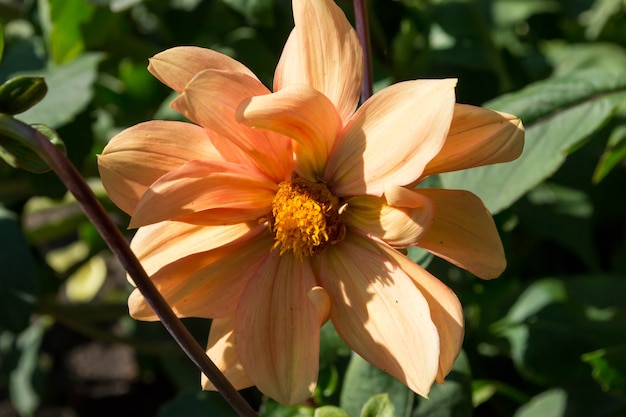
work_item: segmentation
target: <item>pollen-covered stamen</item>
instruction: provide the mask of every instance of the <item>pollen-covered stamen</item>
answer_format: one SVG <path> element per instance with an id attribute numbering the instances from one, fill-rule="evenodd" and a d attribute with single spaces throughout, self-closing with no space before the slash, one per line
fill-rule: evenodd
<path id="1" fill-rule="evenodd" d="M 278 191 L 272 202 L 272 212 L 270 218 L 270 229 L 274 234 L 276 242 L 274 248 L 280 247 L 280 255 L 291 250 L 297 258 L 308 256 L 320 251 L 330 244 L 343 239 L 346 232 L 339 213 L 340 205 L 339 199 L 331 193 L 323 183 L 313 183 L 298 177 L 296 180 L 280 182 Z"/>

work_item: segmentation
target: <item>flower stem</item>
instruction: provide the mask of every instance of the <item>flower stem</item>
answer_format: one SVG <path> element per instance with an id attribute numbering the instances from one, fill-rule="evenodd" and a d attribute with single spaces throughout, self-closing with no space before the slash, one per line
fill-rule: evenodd
<path id="1" fill-rule="evenodd" d="M 240 417 L 257 417 L 256 413 L 220 371 L 207 355 L 205 351 L 195 340 L 188 330 L 172 310 L 151 280 L 130 248 L 126 239 L 110 218 L 89 187 L 76 169 L 66 157 L 54 147 L 46 137 L 29 126 L 13 119 L 9 122 L 14 129 L 12 133 L 14 138 L 26 143 L 46 161 L 76 199 L 87 216 L 99 232 L 111 250 L 118 258 L 148 303 L 155 312 L 167 330 L 186 354 L 209 379 Z M 0 115 L 0 122 L 5 122 L 8 116 Z M 16 130 L 20 137 L 15 137 Z"/>
<path id="2" fill-rule="evenodd" d="M 355 17 L 356 29 L 363 52 L 364 69 L 363 76 L 363 80 L 361 92 L 361 103 L 365 102 L 373 93 L 373 84 L 371 52 L 369 28 L 369 21 L 368 21 L 366 0 L 353 0 Z"/>

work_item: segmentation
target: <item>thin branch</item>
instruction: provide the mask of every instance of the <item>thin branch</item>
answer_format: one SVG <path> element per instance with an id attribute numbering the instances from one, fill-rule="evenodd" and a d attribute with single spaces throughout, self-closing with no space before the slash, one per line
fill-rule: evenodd
<path id="1" fill-rule="evenodd" d="M 364 68 L 362 88 L 361 91 L 361 103 L 365 102 L 373 93 L 373 82 L 370 37 L 368 16 L 366 0 L 353 0 L 355 17 L 356 29 L 363 51 Z"/>

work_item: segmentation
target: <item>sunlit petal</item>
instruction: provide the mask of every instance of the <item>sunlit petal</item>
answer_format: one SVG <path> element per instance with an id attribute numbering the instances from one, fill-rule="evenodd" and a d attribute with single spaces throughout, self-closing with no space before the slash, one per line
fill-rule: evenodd
<path id="1" fill-rule="evenodd" d="M 178 93 L 182 93 L 185 86 L 195 75 L 204 70 L 208 69 L 221 70 L 241 73 L 251 77 L 256 78 L 253 72 L 245 66 L 232 58 L 213 50 L 192 46 L 179 46 L 161 52 L 153 56 L 149 61 L 148 69 L 155 77 Z"/>
<path id="2" fill-rule="evenodd" d="M 452 263 L 471 272 L 481 278 L 490 279 L 498 277 L 506 267 L 506 261 L 502 244 L 492 217 L 480 199 L 470 192 L 457 190 L 431 189 L 416 189 L 422 194 L 432 200 L 436 208 L 436 213 L 433 224 L 417 245 Z"/>
<path id="3" fill-rule="evenodd" d="M 448 131 L 454 107 L 454 88 L 457 80 L 418 80 L 399 83 L 384 89 L 372 97 L 361 107 L 347 125 L 330 156 L 327 165 L 325 179 L 331 186 L 336 194 L 346 196 L 365 194 L 381 196 L 386 185 L 407 185 L 420 177 L 426 164 L 440 151 Z"/>
<path id="4" fill-rule="evenodd" d="M 257 167 L 274 180 L 281 181 L 290 177 L 293 167 L 291 139 L 270 132 L 258 130 L 248 127 L 236 120 L 236 111 L 243 100 L 255 96 L 270 94 L 269 90 L 256 79 L 241 73 L 207 70 L 198 74 L 192 81 L 188 83 L 183 93 L 172 103 L 172 107 L 196 123 L 208 129 L 217 133 L 231 141 L 247 154 Z"/>
<path id="5" fill-rule="evenodd" d="M 221 226 L 201 226 L 178 221 L 165 221 L 139 228 L 131 242 L 131 248 L 148 274 L 152 274 L 164 266 L 190 255 L 211 250 L 231 242 L 243 236 L 259 225 L 257 221 Z"/>
<path id="6" fill-rule="evenodd" d="M 474 106 L 458 104 L 455 107 L 454 114 L 446 142 L 440 152 L 429 162 L 424 171 L 424 176 L 433 174 L 459 170 L 485 165 L 512 161 L 521 155 L 524 143 L 524 129 L 519 118 L 512 115 Z"/>
<path id="7" fill-rule="evenodd" d="M 234 329 L 234 316 L 212 320 L 207 346 L 207 354 L 219 369 L 234 387 L 235 389 L 240 390 L 255 385 L 248 376 L 240 363 L 238 354 L 235 346 Z M 216 391 L 216 388 L 203 373 L 201 376 L 201 385 L 204 390 Z"/>
<path id="8" fill-rule="evenodd" d="M 132 126 L 112 138 L 98 158 L 99 172 L 108 195 L 115 204 L 127 213 L 132 214 L 140 198 L 154 181 L 166 173 L 191 160 L 198 159 L 218 161 L 223 159 L 213 145 L 205 130 L 193 124 L 173 121 L 149 121 Z"/>
<path id="9" fill-rule="evenodd" d="M 293 1 L 293 8 L 295 27 L 286 44 L 275 73 L 274 82 L 274 92 L 291 85 L 302 84 L 310 86 L 325 95 L 334 103 L 342 120 L 347 121 L 354 111 L 358 102 L 363 70 L 363 61 L 362 50 L 355 32 L 342 11 L 333 0 L 323 0 L 319 1 Z"/>
<path id="10" fill-rule="evenodd" d="M 257 387 L 267 395 L 282 403 L 291 405 L 304 401 L 310 397 L 317 382 L 319 354 L 319 338 L 321 318 L 315 304 L 307 296 L 315 284 L 308 258 L 299 261 L 289 254 L 281 256 L 274 250 L 264 263 L 259 266 L 258 273 L 249 283 L 242 295 L 236 315 L 235 328 L 235 336 L 240 359 L 246 371 Z"/>
<path id="11" fill-rule="evenodd" d="M 142 226 L 165 220 L 175 220 L 181 216 L 192 214 L 211 218 L 207 210 L 216 209 L 221 210 L 228 209 L 232 211 L 231 224 L 248 221 L 262 216 L 269 212 L 271 202 L 277 189 L 277 185 L 258 171 L 236 164 L 216 162 L 191 161 L 158 179 L 141 198 L 131 219 L 130 228 Z"/>
<path id="12" fill-rule="evenodd" d="M 328 247 L 319 260 L 319 281 L 328 292 L 331 300 L 331 320 L 342 339 L 357 353 L 371 363 L 403 382 L 418 394 L 426 396 L 437 375 L 439 367 L 439 334 L 430 314 L 430 310 L 427 300 L 409 276 L 388 256 L 362 238 L 351 236 L 339 243 Z"/>
<path id="13" fill-rule="evenodd" d="M 297 170 L 300 175 L 312 181 L 316 181 L 322 174 L 329 152 L 333 145 L 335 138 L 341 127 L 341 121 L 334 106 L 324 95 L 305 85 L 294 85 L 285 88 L 274 94 L 253 97 L 243 101 L 239 108 L 238 119 L 247 125 L 256 128 L 267 129 L 292 138 L 298 142 L 295 152 L 297 156 Z"/>
<path id="14" fill-rule="evenodd" d="M 149 277 L 176 314 L 180 317 L 193 317 L 214 318 L 233 315 L 242 292 L 250 278 L 257 273 L 257 265 L 269 252 L 272 246 L 272 238 L 260 229 L 256 233 L 231 243 L 209 251 L 191 255 L 166 265 Z M 130 315 L 139 320 L 159 320 L 139 291 L 135 290 L 128 300 Z"/>
<path id="15" fill-rule="evenodd" d="M 463 310 L 459 300 L 452 290 L 425 270 L 395 250 L 381 246 L 406 274 L 411 277 L 418 288 L 427 301 L 429 306 L 431 318 L 437 329 L 440 339 L 440 346 L 439 367 L 436 380 L 443 384 L 445 376 L 450 372 L 461 349 L 464 335 L 464 321 Z"/>
<path id="16" fill-rule="evenodd" d="M 388 187 L 384 197 L 360 196 L 352 198 L 347 201 L 346 222 L 350 227 L 380 239 L 394 247 L 408 247 L 416 244 L 432 223 L 434 214 L 434 206 L 429 199 L 413 191 L 400 187 Z"/>

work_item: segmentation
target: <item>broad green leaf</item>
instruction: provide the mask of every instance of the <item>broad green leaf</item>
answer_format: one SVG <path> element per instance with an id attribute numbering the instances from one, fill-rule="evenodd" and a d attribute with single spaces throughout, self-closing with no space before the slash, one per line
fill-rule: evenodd
<path id="1" fill-rule="evenodd" d="M 48 94 L 38 105 L 19 115 L 17 118 L 27 123 L 37 123 L 44 124 L 54 129 L 60 127 L 69 122 L 88 105 L 93 96 L 93 85 L 97 76 L 97 68 L 104 55 L 99 53 L 86 53 L 66 64 L 48 69 L 32 75 L 44 76 L 49 87 Z"/>
<path id="2" fill-rule="evenodd" d="M 592 367 L 594 380 L 597 380 L 605 391 L 610 391 L 621 394 L 622 396 L 626 395 L 626 345 L 621 345 L 609 347 L 585 354 L 581 358 Z"/>
<path id="3" fill-rule="evenodd" d="M 367 401 L 363 408 L 361 412 L 360 417 L 394 417 L 394 407 L 390 400 L 389 396 L 386 392 L 385 394 L 379 394 L 372 397 Z"/>
<path id="4" fill-rule="evenodd" d="M 103 257 L 98 255 L 91 258 L 73 273 L 68 279 L 66 283 L 66 293 L 67 297 L 70 302 L 83 303 L 89 302 L 97 295 L 105 281 L 107 274 L 107 269 Z"/>
<path id="5" fill-rule="evenodd" d="M 562 390 L 556 389 L 554 390 L 546 391 L 536 396 L 527 404 L 523 406 L 515 413 L 514 417 L 562 417 L 566 415 L 565 413 L 567 408 L 567 394 Z"/>
<path id="6" fill-rule="evenodd" d="M 314 413 L 314 417 L 350 417 L 345 411 L 337 407 L 333 406 L 324 406 L 316 409 Z"/>
<path id="7" fill-rule="evenodd" d="M 587 27 L 585 33 L 587 39 L 597 39 L 610 19 L 615 15 L 617 15 L 623 11 L 624 4 L 623 1 L 617 0 L 595 0 L 592 7 L 588 12 L 585 20 Z"/>
<path id="8" fill-rule="evenodd" d="M 47 24 L 43 26 L 49 29 L 49 33 L 47 33 L 50 54 L 53 62 L 57 64 L 62 64 L 70 61 L 78 56 L 84 51 L 85 47 L 82 36 L 81 31 L 86 25 L 95 10 L 95 6 L 83 0 L 47 0 L 39 2 L 43 14 L 48 14 L 41 17 Z"/>
<path id="9" fill-rule="evenodd" d="M 495 23 L 499 26 L 512 26 L 524 22 L 534 15 L 545 13 L 554 13 L 560 10 L 560 6 L 557 1 L 549 0 L 518 0 L 512 2 L 508 0 L 496 0 L 492 2 L 491 9 Z"/>
<path id="10" fill-rule="evenodd" d="M 41 392 L 36 385 L 36 378 L 38 370 L 39 356 L 39 352 L 44 333 L 46 329 L 50 324 L 48 319 L 40 318 L 17 336 L 16 343 L 16 347 L 20 352 L 20 356 L 16 367 L 11 373 L 9 380 L 9 387 L 11 402 L 21 416 L 32 416 L 41 399 Z"/>
<path id="11" fill-rule="evenodd" d="M 167 403 L 162 408 L 156 417 L 200 417 L 209 416 L 232 417 L 237 417 L 237 414 L 221 396 L 218 392 L 197 391 L 183 392 Z"/>
<path id="12" fill-rule="evenodd" d="M 449 375 L 447 376 L 443 385 L 435 384 L 430 391 L 428 400 L 420 398 L 416 408 L 412 413 L 412 417 L 471 417 L 473 413 L 471 378 L 470 364 L 464 352 L 461 352 L 455 363 L 453 368 Z"/>
<path id="13" fill-rule="evenodd" d="M 27 327 L 31 314 L 34 309 L 37 290 L 36 279 L 36 273 L 28 244 L 21 231 L 16 216 L 0 206 L 0 272 L 0 321 L 3 327 L 18 333 Z"/>
<path id="14" fill-rule="evenodd" d="M 510 94 L 485 104 L 485 106 L 517 115 L 523 120 L 526 128 L 525 148 L 522 156 L 512 162 L 481 167 L 470 170 L 441 174 L 442 182 L 446 188 L 469 190 L 481 197 L 490 211 L 496 213 L 507 207 L 540 182 L 554 173 L 564 161 L 569 151 L 600 128 L 613 114 L 616 108 L 626 97 L 626 72 L 596 69 L 575 72 L 559 78 L 553 78 L 533 84 L 516 93 Z"/>
<path id="15" fill-rule="evenodd" d="M 611 132 L 605 149 L 599 160 L 593 175 L 593 182 L 597 184 L 603 179 L 615 168 L 626 159 L 626 124 L 619 125 Z"/>
<path id="16" fill-rule="evenodd" d="M 402 383 L 388 374 L 370 364 L 359 356 L 354 353 L 345 374 L 340 400 L 340 407 L 345 410 L 350 416 L 358 416 L 366 403 L 372 396 L 383 393 L 387 393 L 394 407 L 396 413 L 396 417 L 402 417 L 409 416 L 413 407 L 415 394 Z"/>

